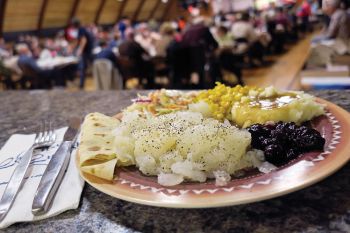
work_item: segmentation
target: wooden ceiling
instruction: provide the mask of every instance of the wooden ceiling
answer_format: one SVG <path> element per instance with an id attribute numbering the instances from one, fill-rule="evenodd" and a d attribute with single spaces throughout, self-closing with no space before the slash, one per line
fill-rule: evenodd
<path id="1" fill-rule="evenodd" d="M 95 23 L 100 24 L 113 24 L 123 16 L 128 16 L 131 20 L 144 21 L 151 19 L 164 20 L 174 18 L 179 12 L 177 0 L 87 0 L 0 0 L 0 34 L 23 31 L 40 31 L 44 29 L 61 28 L 67 25 L 67 24 L 72 17 L 78 17 L 83 24 Z"/>

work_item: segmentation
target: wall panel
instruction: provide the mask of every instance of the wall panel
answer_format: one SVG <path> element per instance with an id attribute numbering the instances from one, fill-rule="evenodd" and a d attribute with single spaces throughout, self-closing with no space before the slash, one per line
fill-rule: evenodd
<path id="1" fill-rule="evenodd" d="M 165 3 L 161 2 L 158 7 L 154 15 L 154 18 L 158 20 L 161 20 L 163 16 L 164 12 L 166 9 L 168 5 L 169 3 L 170 5 L 169 0 L 168 1 L 167 3 Z"/>
<path id="2" fill-rule="evenodd" d="M 170 3 L 178 0 L 168 0 L 168 3 L 159 2 L 159 0 L 106 0 L 101 11 L 98 23 L 101 24 L 111 24 L 115 23 L 117 19 L 126 16 L 132 19 L 135 15 L 135 11 L 139 10 L 138 15 L 136 15 L 135 20 L 141 21 L 145 21 L 149 19 L 157 4 L 159 4 L 152 18 L 160 20 L 163 16 Z M 24 31 L 37 30 L 41 7 L 44 0 L 7 0 L 7 2 L 4 14 L 3 31 L 8 32 Z M 64 27 L 68 22 L 75 0 L 47 0 L 46 9 L 43 14 L 42 29 Z M 80 0 L 77 6 L 75 16 L 79 18 L 84 25 L 94 22 L 99 7 L 102 0 Z M 174 3 L 165 18 L 174 18 L 179 11 L 175 9 L 177 4 Z M 139 8 L 141 1 L 145 1 L 140 9 Z M 119 12 L 124 5 L 122 13 Z"/>
<path id="3" fill-rule="evenodd" d="M 159 0 L 147 0 L 147 1 L 143 6 L 140 11 L 138 17 L 137 15 L 136 20 L 143 21 L 150 19 L 149 18 L 151 13 L 156 5 L 158 1 Z"/>
<path id="4" fill-rule="evenodd" d="M 38 22 L 41 6 L 43 0 L 8 0 L 6 6 L 4 17 L 3 32 L 10 32 L 28 30 L 36 30 Z"/>
<path id="5" fill-rule="evenodd" d="M 178 2 L 173 0 L 168 4 L 172 4 L 171 5 L 164 19 L 165 20 L 170 20 L 178 18 L 180 16 L 184 16 L 186 14 L 186 10 L 185 10 L 179 6 Z"/>
<path id="6" fill-rule="evenodd" d="M 48 1 L 45 13 L 44 12 L 43 28 L 51 28 L 62 27 L 66 26 L 71 10 L 73 6 L 74 1 L 70 0 L 48 0 Z"/>
<path id="7" fill-rule="evenodd" d="M 121 7 L 122 3 L 121 1 L 113 0 L 106 0 L 106 2 L 101 12 L 100 18 L 99 21 L 100 24 L 114 24 L 119 16 L 119 11 Z"/>
<path id="8" fill-rule="evenodd" d="M 124 14 L 121 16 L 126 16 L 131 19 L 132 19 L 133 16 L 140 3 L 140 1 L 144 1 L 142 0 L 127 0 L 127 1 L 126 5 L 122 14 Z M 148 3 L 144 4 L 145 5 Z"/>
<path id="9" fill-rule="evenodd" d="M 75 17 L 79 18 L 82 24 L 85 25 L 94 22 L 97 11 L 101 0 L 80 0 Z"/>

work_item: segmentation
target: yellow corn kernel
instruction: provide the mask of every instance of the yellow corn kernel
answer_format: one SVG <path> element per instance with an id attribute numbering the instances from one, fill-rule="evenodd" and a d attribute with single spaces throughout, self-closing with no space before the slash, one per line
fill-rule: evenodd
<path id="1" fill-rule="evenodd" d="M 230 106 L 230 102 L 226 101 L 224 101 L 220 104 L 225 108 L 228 108 Z"/>
<path id="2" fill-rule="evenodd" d="M 234 97 L 234 100 L 239 101 L 241 99 L 242 95 L 241 93 L 237 93 Z"/>
<path id="3" fill-rule="evenodd" d="M 240 101 L 242 103 L 246 103 L 250 102 L 250 98 L 246 96 L 243 96 Z"/>
<path id="4" fill-rule="evenodd" d="M 232 99 L 232 95 L 226 94 L 222 96 L 222 101 L 230 101 Z"/>
<path id="5" fill-rule="evenodd" d="M 225 112 L 225 108 L 221 105 L 219 108 L 219 112 L 222 112 L 220 113 Z"/>
<path id="6" fill-rule="evenodd" d="M 224 117 L 225 116 L 221 113 L 220 113 L 216 115 L 216 118 L 220 120 L 222 120 Z"/>

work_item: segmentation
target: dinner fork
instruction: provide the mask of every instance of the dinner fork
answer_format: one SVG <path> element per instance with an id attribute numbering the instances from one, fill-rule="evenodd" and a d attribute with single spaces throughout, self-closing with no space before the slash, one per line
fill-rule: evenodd
<path id="1" fill-rule="evenodd" d="M 54 143 L 56 139 L 56 134 L 52 126 L 52 122 L 46 122 L 44 121 L 41 126 L 41 128 L 36 136 L 33 144 L 22 156 L 19 163 L 16 167 L 6 187 L 0 202 L 0 222 L 5 218 L 11 207 L 17 195 L 22 184 L 33 156 L 33 150 L 41 148 L 50 147 Z"/>

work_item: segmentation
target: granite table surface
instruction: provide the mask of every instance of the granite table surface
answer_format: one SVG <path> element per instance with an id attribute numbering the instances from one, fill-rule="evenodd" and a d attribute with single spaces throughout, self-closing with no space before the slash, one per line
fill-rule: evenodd
<path id="1" fill-rule="evenodd" d="M 316 184 L 302 190 L 283 196 L 261 202 L 221 208 L 203 209 L 171 209 L 139 205 L 116 199 L 98 191 L 86 183 L 83 191 L 79 208 L 48 219 L 30 223 L 17 223 L 5 229 L 0 232 L 95 232 L 253 232 L 257 233 L 272 232 L 350 232 L 350 163 L 347 163 L 344 167 L 331 176 Z M 68 117 L 77 116 L 82 116 L 90 112 L 97 111 L 112 115 L 131 103 L 130 99 L 135 97 L 137 91 L 128 91 L 118 92 L 114 91 L 98 92 L 71 92 L 60 90 L 50 91 L 26 91 L 0 92 L 0 147 L 4 144 L 11 134 L 29 132 L 34 132 L 36 123 L 40 119 L 55 119 L 57 126 L 66 126 Z M 350 91 L 319 91 L 311 93 L 330 101 L 350 111 Z"/>

